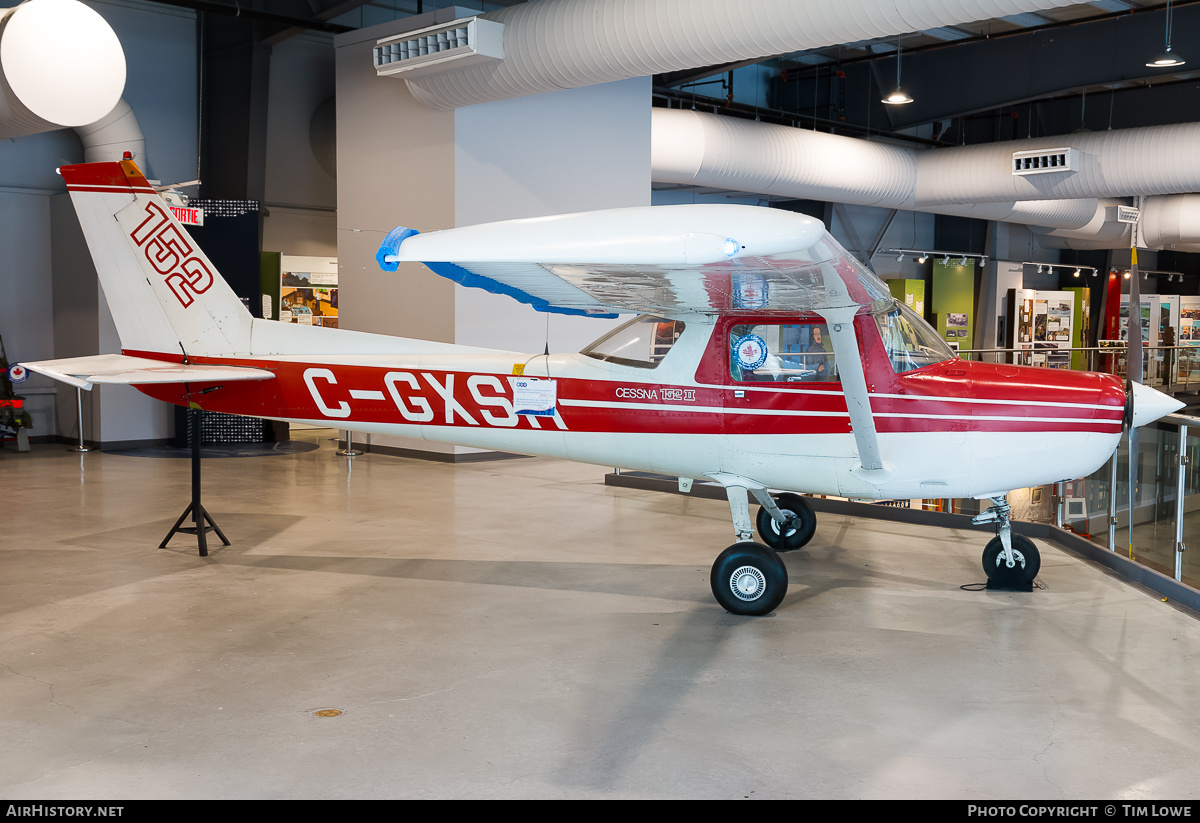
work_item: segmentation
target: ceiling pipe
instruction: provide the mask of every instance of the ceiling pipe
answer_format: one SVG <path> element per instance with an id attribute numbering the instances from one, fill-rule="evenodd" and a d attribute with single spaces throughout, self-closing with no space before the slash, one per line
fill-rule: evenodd
<path id="1" fill-rule="evenodd" d="M 741 61 L 980 20 L 1073 5 L 1078 0 L 805 0 L 691 0 L 687 4 L 674 0 L 541 0 L 507 7 L 481 16 L 503 24 L 503 61 L 406 81 L 415 98 L 435 109 L 447 109 L 544 92 Z"/>
<path id="2" fill-rule="evenodd" d="M 921 156 L 930 153 L 884 143 L 685 110 L 652 109 L 651 148 L 652 182 L 692 185 L 796 198 L 956 215 L 1064 229 L 1080 229 L 1104 219 L 1105 207 L 1097 198 L 980 204 L 970 201 L 927 207 L 916 202 Z M 1008 174 L 1007 158 L 1001 169 Z"/>
<path id="3" fill-rule="evenodd" d="M 74 129 L 84 146 L 84 163 L 122 160 L 126 151 L 144 172 L 148 174 L 145 153 L 145 139 L 135 114 L 126 100 L 122 98 L 108 115 L 93 123 Z"/>
<path id="4" fill-rule="evenodd" d="M 126 81 L 126 64 L 123 50 L 112 28 L 99 14 L 76 0 L 31 0 L 0 12 L 0 140 L 69 127 L 80 127 L 104 117 L 119 102 Z"/>
<path id="5" fill-rule="evenodd" d="M 1190 193 L 1200 185 L 1191 168 L 1197 165 L 1188 135 L 1195 134 L 1199 124 L 1181 124 L 1180 128 L 1126 130 L 1102 133 L 1104 141 L 1081 135 L 921 151 L 889 144 L 684 110 L 656 109 L 652 111 L 651 165 L 653 182 L 701 186 L 778 196 L 963 216 L 1039 227 L 1043 245 L 1064 248 L 1128 248 L 1131 239 L 1129 224 L 1117 221 L 1119 198 L 1154 192 L 1171 192 L 1143 198 L 1140 244 L 1151 249 L 1200 243 L 1200 195 Z M 1077 173 L 1033 175 L 1049 179 L 1033 188 L 1042 198 L 999 202 L 994 195 L 1011 184 L 1013 151 L 1079 146 L 1079 154 L 1097 152 L 1101 162 L 1083 164 L 1090 172 L 1069 187 L 1061 181 Z M 1053 199 L 1047 192 L 1064 191 L 1082 192 L 1076 197 Z M 953 155 L 947 164 L 938 156 Z"/>
<path id="6" fill-rule="evenodd" d="M 1195 252 L 1200 251 L 1200 193 L 1144 197 L 1140 209 L 1138 246 L 1146 248 Z M 1041 246 L 1053 248 L 1086 249 L 1129 248 L 1132 241 L 1132 223 L 1119 223 L 1113 215 L 1100 230 L 1090 233 L 1083 231 L 1047 231 L 1038 239 Z"/>
<path id="7" fill-rule="evenodd" d="M 917 161 L 919 168 L 915 199 L 919 206 L 969 202 L 1000 202 L 1173 194 L 1200 191 L 1200 123 L 1192 122 L 1160 126 L 1082 133 L 947 148 L 918 153 Z M 1023 175 L 1012 174 L 1012 152 L 1057 149 L 1073 148 L 1078 166 L 1070 171 Z"/>

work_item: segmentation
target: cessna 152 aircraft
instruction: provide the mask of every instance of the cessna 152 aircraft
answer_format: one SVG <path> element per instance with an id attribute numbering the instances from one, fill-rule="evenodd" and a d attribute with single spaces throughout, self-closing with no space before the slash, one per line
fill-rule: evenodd
<path id="1" fill-rule="evenodd" d="M 860 498 L 989 498 L 994 505 L 976 520 L 999 525 L 983 554 L 984 570 L 994 582 L 1033 582 L 1041 563 L 1034 543 L 1011 532 L 1005 494 L 1012 489 L 1085 476 L 1109 459 L 1126 424 L 1143 425 L 1183 405 L 1137 383 L 1129 393 L 1110 375 L 960 361 L 923 319 L 890 297 L 886 285 L 857 262 L 811 217 L 758 207 L 709 205 L 632 208 L 494 223 L 421 234 L 401 227 L 389 233 L 376 256 L 385 271 L 414 260 L 457 282 L 512 296 L 545 311 L 635 317 L 575 355 L 517 353 L 253 319 L 131 160 L 61 167 L 123 344 L 121 354 L 27 363 L 27 368 L 86 389 L 97 383 L 129 384 L 162 401 L 212 410 L 526 453 L 675 475 L 684 489 L 704 477 L 726 488 L 737 542 L 718 555 L 709 578 L 716 600 L 732 614 L 770 613 L 787 593 L 787 569 L 776 552 L 798 548 L 814 537 L 815 517 L 805 498 L 791 492 L 772 498 L 769 488 Z M 766 547 L 753 539 L 748 493 L 760 504 L 755 526 Z"/>

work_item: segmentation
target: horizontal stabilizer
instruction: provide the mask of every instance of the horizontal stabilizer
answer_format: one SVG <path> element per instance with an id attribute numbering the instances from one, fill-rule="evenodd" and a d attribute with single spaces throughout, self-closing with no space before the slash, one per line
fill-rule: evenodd
<path id="1" fill-rule="evenodd" d="M 239 381 L 274 379 L 275 373 L 266 370 L 246 367 L 215 365 L 189 365 L 116 354 L 100 355 L 21 363 L 28 369 L 65 383 L 90 391 L 93 384 L 133 385 Z"/>

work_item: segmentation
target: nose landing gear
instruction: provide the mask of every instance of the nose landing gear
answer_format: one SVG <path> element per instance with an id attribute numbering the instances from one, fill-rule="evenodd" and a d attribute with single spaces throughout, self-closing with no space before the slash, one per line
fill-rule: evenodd
<path id="1" fill-rule="evenodd" d="M 991 522 L 999 523 L 999 534 L 988 543 L 983 552 L 982 565 L 988 579 L 987 588 L 993 590 L 1032 591 L 1032 585 L 1040 569 L 1040 554 L 1035 544 L 1026 537 L 1011 533 L 1010 518 L 1011 511 L 1005 496 L 991 497 L 992 507 L 974 518 L 972 523 L 979 524 Z"/>

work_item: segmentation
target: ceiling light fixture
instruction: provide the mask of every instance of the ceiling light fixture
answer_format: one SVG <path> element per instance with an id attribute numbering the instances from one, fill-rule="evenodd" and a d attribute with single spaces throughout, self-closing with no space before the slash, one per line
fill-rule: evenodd
<path id="1" fill-rule="evenodd" d="M 949 265 L 950 258 L 949 254 L 947 254 L 943 257 L 942 261 L 942 265 Z"/>
<path id="2" fill-rule="evenodd" d="M 897 78 L 895 90 L 883 98 L 882 103 L 890 105 L 902 105 L 914 102 L 914 98 L 903 91 L 900 84 L 901 70 L 902 36 L 898 36 L 897 55 Z"/>
<path id="3" fill-rule="evenodd" d="M 1081 270 L 1078 268 L 1076 268 L 1073 273 L 1073 277 L 1078 278 L 1081 276 Z"/>
<path id="4" fill-rule="evenodd" d="M 897 255 L 896 260 L 898 262 L 903 262 L 904 258 L 904 257 L 903 253 Z"/>
<path id="5" fill-rule="evenodd" d="M 1171 44 L 1172 16 L 1171 1 L 1167 0 L 1166 7 L 1165 40 L 1165 52 L 1157 56 L 1151 61 L 1146 63 L 1146 67 L 1159 68 L 1174 67 L 1184 65 L 1186 61 L 1177 55 L 1172 53 Z"/>
<path id="6" fill-rule="evenodd" d="M 918 263 L 923 264 L 925 263 L 927 259 L 927 255 L 925 253 L 921 253 L 923 254 L 918 258 Z"/>
<path id="7" fill-rule="evenodd" d="M 963 255 L 960 261 L 960 265 L 962 266 L 966 266 L 968 261 L 967 256 Z"/>

